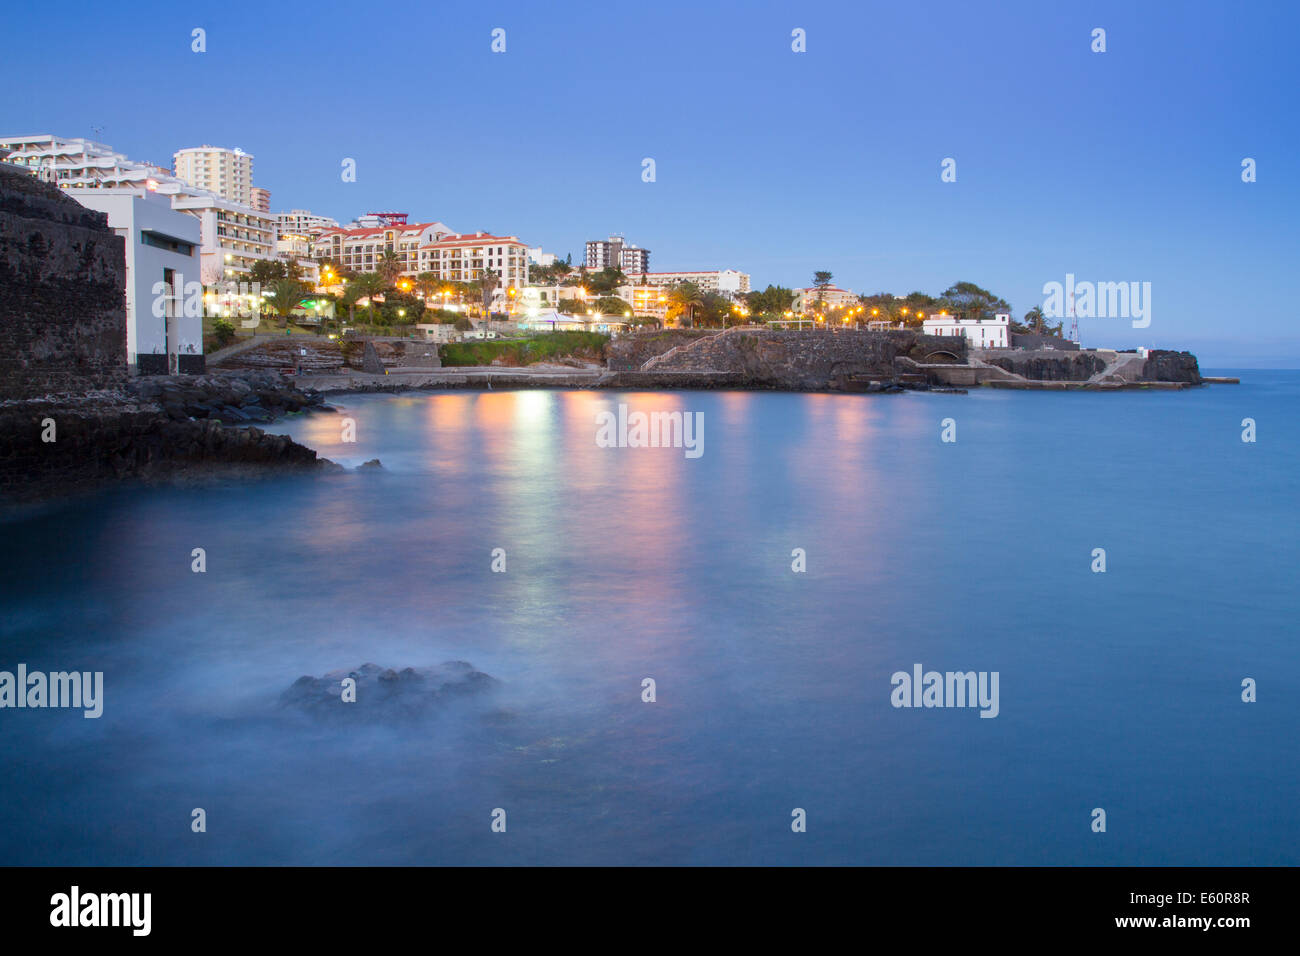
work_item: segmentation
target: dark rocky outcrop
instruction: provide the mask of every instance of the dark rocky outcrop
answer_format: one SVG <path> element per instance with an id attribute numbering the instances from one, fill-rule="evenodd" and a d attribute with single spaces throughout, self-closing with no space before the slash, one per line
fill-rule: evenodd
<path id="1" fill-rule="evenodd" d="M 966 339 L 929 336 L 914 330 L 873 331 L 850 329 L 831 331 L 789 331 L 740 327 L 688 340 L 645 361 L 637 371 L 614 373 L 615 380 L 664 382 L 658 387 L 701 387 L 691 383 L 701 381 L 704 387 L 807 390 L 844 388 L 848 381 L 865 377 L 884 380 L 895 380 L 900 373 L 895 360 L 906 357 L 918 362 L 964 362 L 967 354 Z M 680 383 L 672 386 L 675 377 Z"/>
<path id="2" fill-rule="evenodd" d="M 1084 382 L 1107 367 L 1107 362 L 1095 353 L 1084 351 L 1012 351 L 992 357 L 986 354 L 985 360 L 988 364 L 1035 381 L 1065 381 Z"/>
<path id="3" fill-rule="evenodd" d="M 267 422 L 286 414 L 324 406 L 323 396 L 312 390 L 301 390 L 276 372 L 251 370 L 196 376 L 148 376 L 132 380 L 127 392 L 146 402 L 156 402 L 168 417 L 176 421 L 194 419 L 216 419 L 226 423 Z"/>
<path id="4" fill-rule="evenodd" d="M 36 500 L 91 490 L 105 484 L 126 479 L 157 481 L 338 469 L 336 465 L 285 436 L 273 435 L 254 427 L 231 428 L 214 421 L 173 421 L 153 409 L 88 402 L 80 406 L 30 403 L 0 408 L 0 500 L 7 503 Z M 44 441 L 42 435 L 49 434 L 52 422 L 54 441 Z"/>
<path id="5" fill-rule="evenodd" d="M 426 718 L 448 704 L 451 700 L 485 693 L 498 684 L 496 680 L 463 661 L 450 661 L 438 666 L 395 670 L 368 663 L 351 670 L 337 670 L 318 677 L 302 676 L 283 692 L 280 698 L 280 705 L 325 720 L 366 720 L 385 722 Z M 343 682 L 346 677 L 356 681 L 355 702 L 343 702 Z"/>
<path id="6" fill-rule="evenodd" d="M 1199 385 L 1202 381 L 1196 356 L 1187 351 L 1157 350 L 1150 350 L 1141 375 L 1142 381 L 1177 382 Z"/>

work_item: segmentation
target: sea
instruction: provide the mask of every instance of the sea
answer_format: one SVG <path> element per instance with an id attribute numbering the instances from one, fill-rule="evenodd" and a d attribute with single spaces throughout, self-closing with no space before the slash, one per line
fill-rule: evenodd
<path id="1" fill-rule="evenodd" d="M 0 527 L 0 671 L 103 673 L 102 715 L 73 708 L 0 708 L 0 865 L 1295 865 L 1300 862 L 1300 646 L 1297 632 L 1300 507 L 1300 371 L 1219 370 L 1242 384 L 1164 391 L 856 395 L 696 391 L 501 390 L 334 396 L 335 408 L 270 425 L 345 467 L 338 473 L 115 489 L 10 516 Z M 445 697 L 426 712 L 340 720 L 287 705 L 282 695 L 298 679 L 373 664 L 398 671 L 463 660 L 494 679 L 485 691 Z M 699 425 L 697 456 L 672 443 L 598 442 L 599 422 L 620 407 L 662 425 L 677 411 Z M 961 700 L 962 677 L 973 672 L 995 696 Z"/>

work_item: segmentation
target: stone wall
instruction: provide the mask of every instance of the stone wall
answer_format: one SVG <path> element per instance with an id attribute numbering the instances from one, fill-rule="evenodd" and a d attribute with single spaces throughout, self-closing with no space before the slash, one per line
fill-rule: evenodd
<path id="1" fill-rule="evenodd" d="M 912 330 L 867 331 L 863 330 L 818 331 L 791 331 L 736 328 L 697 341 L 646 363 L 641 370 L 656 373 L 725 374 L 749 387 L 803 389 L 841 388 L 849 378 L 895 379 L 899 373 L 894 359 L 905 357 L 918 361 L 965 362 L 968 343 L 961 337 L 935 337 Z"/>
<path id="2" fill-rule="evenodd" d="M 717 334 L 716 330 L 666 329 L 631 333 L 613 338 L 606 347 L 607 367 L 613 371 L 634 371 L 639 369 L 650 359 L 663 354 L 674 348 Z"/>
<path id="3" fill-rule="evenodd" d="M 1048 349 L 1048 348 L 1066 351 L 1077 351 L 1081 348 L 1078 343 L 1056 336 L 1020 333 L 1010 333 L 1011 344 L 1013 348 L 1033 350 Z"/>
<path id="4" fill-rule="evenodd" d="M 126 381 L 125 247 L 123 239 L 108 228 L 106 215 L 86 209 L 59 189 L 17 169 L 0 163 L 0 331 L 0 399 L 21 399 L 118 387 Z"/>

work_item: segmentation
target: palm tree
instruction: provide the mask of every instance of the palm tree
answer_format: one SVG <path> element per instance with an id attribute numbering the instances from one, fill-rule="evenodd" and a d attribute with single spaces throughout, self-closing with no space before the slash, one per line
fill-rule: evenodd
<path id="1" fill-rule="evenodd" d="M 349 289 L 358 288 L 358 298 L 366 298 L 368 319 L 373 323 L 374 311 L 373 297 L 383 293 L 389 287 L 389 283 L 382 274 L 376 272 L 372 273 L 364 273 L 356 277 L 349 285 Z"/>
<path id="2" fill-rule="evenodd" d="M 385 281 L 386 286 L 392 284 L 402 272 L 404 267 L 401 259 L 391 250 L 385 250 L 379 257 L 377 262 L 376 271 Z"/>
<path id="3" fill-rule="evenodd" d="M 268 293 L 273 298 L 272 307 L 274 312 L 283 320 L 282 327 L 287 328 L 292 310 L 298 306 L 305 291 L 303 283 L 299 280 L 287 278 L 280 278 L 271 283 Z"/>
<path id="4" fill-rule="evenodd" d="M 438 292 L 440 285 L 437 275 L 435 273 L 426 271 L 419 274 L 415 281 L 416 287 L 426 301 Z"/>
<path id="5" fill-rule="evenodd" d="M 477 279 L 477 283 L 482 303 L 485 322 L 490 318 L 490 306 L 499 276 L 493 269 L 485 269 Z"/>
<path id="6" fill-rule="evenodd" d="M 358 285 L 354 280 L 345 285 L 340 301 L 348 307 L 349 324 L 355 324 L 355 306 L 358 300 L 364 296 L 364 289 Z"/>
<path id="7" fill-rule="evenodd" d="M 668 297 L 670 310 L 675 315 L 685 312 L 688 317 L 688 324 L 693 328 L 694 322 L 694 310 L 704 304 L 701 294 L 697 285 L 691 282 L 680 282 L 671 289 Z"/>

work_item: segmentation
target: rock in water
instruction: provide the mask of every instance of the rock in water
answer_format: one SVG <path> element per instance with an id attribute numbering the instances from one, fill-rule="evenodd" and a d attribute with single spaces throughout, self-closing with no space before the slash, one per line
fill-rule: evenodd
<path id="1" fill-rule="evenodd" d="M 436 667 L 390 669 L 369 662 L 351 670 L 336 670 L 320 677 L 302 676 L 281 694 L 281 706 L 328 719 L 366 719 L 381 722 L 424 718 L 434 713 L 452 699 L 486 692 L 499 682 L 464 661 L 450 661 Z M 355 702 L 344 702 L 344 679 L 355 680 Z"/>
<path id="2" fill-rule="evenodd" d="M 385 370 L 384 366 L 378 355 L 373 342 L 367 341 L 365 344 L 362 361 L 362 371 L 371 374 L 384 374 Z"/>

